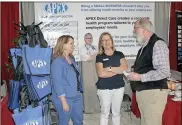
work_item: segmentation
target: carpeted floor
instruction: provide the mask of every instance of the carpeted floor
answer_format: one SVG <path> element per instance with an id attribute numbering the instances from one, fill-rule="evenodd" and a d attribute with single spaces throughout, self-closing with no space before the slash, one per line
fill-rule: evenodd
<path id="1" fill-rule="evenodd" d="M 135 117 L 131 112 L 131 116 L 128 112 L 121 111 L 121 125 L 140 125 L 140 119 Z M 84 114 L 84 125 L 99 125 L 99 122 L 100 114 Z M 112 125 L 111 118 L 110 116 L 109 125 Z M 72 124 L 71 120 L 69 125 L 73 125 Z"/>

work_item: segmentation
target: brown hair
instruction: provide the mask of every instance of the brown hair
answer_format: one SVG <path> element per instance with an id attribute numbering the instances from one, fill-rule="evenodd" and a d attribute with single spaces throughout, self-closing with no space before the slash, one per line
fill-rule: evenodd
<path id="1" fill-rule="evenodd" d="M 100 35 L 99 39 L 98 48 L 98 54 L 100 55 L 104 52 L 104 48 L 102 46 L 102 40 L 103 36 L 108 35 L 110 38 L 112 42 L 113 48 L 112 46 L 113 51 L 115 48 L 114 47 L 114 43 L 112 35 L 108 32 L 104 32 Z"/>
<path id="2" fill-rule="evenodd" d="M 74 38 L 72 36 L 68 35 L 64 35 L 60 36 L 57 40 L 56 47 L 55 45 L 54 50 L 53 59 L 59 57 L 63 55 L 64 49 L 65 48 L 63 48 L 65 44 L 67 44 L 70 38 L 74 40 Z M 72 56 L 72 54 L 69 55 Z"/>

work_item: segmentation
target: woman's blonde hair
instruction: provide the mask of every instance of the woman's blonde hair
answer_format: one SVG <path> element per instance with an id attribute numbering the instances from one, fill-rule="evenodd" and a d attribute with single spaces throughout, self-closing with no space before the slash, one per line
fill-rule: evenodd
<path id="1" fill-rule="evenodd" d="M 98 48 L 98 54 L 100 55 L 104 52 L 104 48 L 102 46 L 102 40 L 103 36 L 108 35 L 110 38 L 112 42 L 112 46 L 113 44 L 112 49 L 115 50 L 114 45 L 114 43 L 112 35 L 108 32 L 104 32 L 100 35 L 99 39 Z"/>
<path id="2" fill-rule="evenodd" d="M 72 36 L 68 35 L 64 35 L 60 36 L 57 40 L 56 47 L 55 45 L 54 50 L 53 59 L 57 57 L 59 57 L 63 55 L 64 49 L 64 45 L 67 44 L 70 38 L 74 40 L 74 38 Z M 72 56 L 72 54 L 69 55 Z"/>

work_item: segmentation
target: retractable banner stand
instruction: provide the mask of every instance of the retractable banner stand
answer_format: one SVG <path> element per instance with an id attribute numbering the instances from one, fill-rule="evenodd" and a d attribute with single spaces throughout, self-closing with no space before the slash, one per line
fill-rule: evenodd
<path id="1" fill-rule="evenodd" d="M 181 72 L 182 72 L 182 11 L 176 11 L 176 33 L 177 47 L 177 61 L 178 71 Z"/>
<path id="2" fill-rule="evenodd" d="M 154 17 L 155 3 L 149 2 L 144 3 L 140 2 L 136 3 L 118 2 L 83 2 L 85 3 L 79 2 L 73 2 L 75 3 L 67 2 L 54 2 L 56 3 L 50 2 L 35 2 L 35 22 L 44 22 L 40 26 L 46 40 L 47 40 L 50 47 L 55 47 L 57 38 L 62 35 L 73 35 L 75 43 L 75 49 L 74 54 L 76 61 L 82 61 L 80 57 L 80 51 L 81 47 L 85 45 L 84 37 L 86 33 L 91 33 L 93 37 L 93 45 L 98 47 L 99 37 L 102 32 L 109 32 L 113 36 L 115 49 L 124 53 L 127 59 L 135 59 L 137 53 L 140 46 L 136 44 L 136 40 L 133 36 L 133 27 L 135 22 L 138 18 L 145 17 L 149 18 L 154 25 Z"/>

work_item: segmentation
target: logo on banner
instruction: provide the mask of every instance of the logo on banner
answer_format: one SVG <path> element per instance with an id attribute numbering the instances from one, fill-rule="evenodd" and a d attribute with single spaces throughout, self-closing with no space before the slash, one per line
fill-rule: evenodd
<path id="1" fill-rule="evenodd" d="M 46 4 L 44 10 L 45 8 L 45 11 L 49 13 L 58 14 L 66 12 L 68 9 L 68 8 L 67 4 L 63 3 L 48 3 L 50 4 Z"/>
<path id="2" fill-rule="evenodd" d="M 22 125 L 38 125 L 38 121 L 31 121 L 27 122 L 24 124 Z"/>
<path id="3" fill-rule="evenodd" d="M 48 81 L 47 80 L 43 80 L 39 82 L 38 81 L 37 88 L 40 89 L 41 89 L 47 86 L 48 85 Z"/>
<path id="4" fill-rule="evenodd" d="M 32 62 L 32 66 L 36 68 L 41 68 L 45 66 L 46 66 L 46 62 L 43 60 L 35 60 L 33 61 Z"/>

